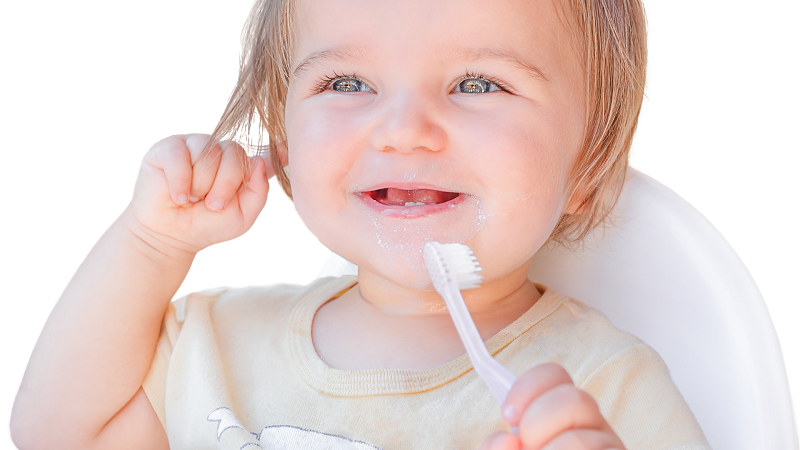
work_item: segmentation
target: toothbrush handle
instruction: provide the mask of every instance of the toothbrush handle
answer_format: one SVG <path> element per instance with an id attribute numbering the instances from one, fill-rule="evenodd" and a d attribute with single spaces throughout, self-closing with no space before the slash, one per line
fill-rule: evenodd
<path id="1" fill-rule="evenodd" d="M 493 358 L 490 355 L 484 364 L 475 366 L 476 371 L 487 385 L 500 406 L 504 403 L 512 386 L 517 380 L 517 376 L 507 368 L 498 362 Z"/>
<path id="2" fill-rule="evenodd" d="M 476 372 L 485 383 L 499 404 L 503 404 L 512 386 L 517 378 L 511 371 L 493 358 L 489 353 L 470 315 L 457 286 L 453 285 L 444 299 L 459 335 Z"/>

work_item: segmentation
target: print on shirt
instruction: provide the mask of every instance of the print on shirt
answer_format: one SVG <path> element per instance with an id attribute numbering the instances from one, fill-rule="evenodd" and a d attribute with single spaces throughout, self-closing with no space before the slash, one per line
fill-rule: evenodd
<path id="1" fill-rule="evenodd" d="M 366 443 L 352 440 L 342 436 L 333 435 L 288 425 L 280 426 L 268 426 L 263 428 L 259 434 L 253 433 L 245 429 L 230 408 L 222 407 L 211 412 L 206 419 L 210 422 L 217 422 L 217 440 L 221 440 L 223 434 L 228 430 L 241 430 L 245 433 L 239 432 L 241 437 L 236 443 L 241 450 L 247 447 L 269 450 L 317 449 L 334 450 L 382 450 L 376 446 Z"/>

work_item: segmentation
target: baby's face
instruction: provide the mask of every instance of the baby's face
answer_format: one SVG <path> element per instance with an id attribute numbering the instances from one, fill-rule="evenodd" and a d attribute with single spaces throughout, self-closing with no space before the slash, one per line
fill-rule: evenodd
<path id="1" fill-rule="evenodd" d="M 307 226 L 326 246 L 364 269 L 414 289 L 430 289 L 422 258 L 423 244 L 430 241 L 467 243 L 474 250 L 487 281 L 497 279 L 526 263 L 548 238 L 565 207 L 565 182 L 582 139 L 585 116 L 583 73 L 569 34 L 551 2 L 523 0 L 378 0 L 300 0 L 296 10 L 293 70 L 285 113 L 290 178 L 296 207 Z"/>

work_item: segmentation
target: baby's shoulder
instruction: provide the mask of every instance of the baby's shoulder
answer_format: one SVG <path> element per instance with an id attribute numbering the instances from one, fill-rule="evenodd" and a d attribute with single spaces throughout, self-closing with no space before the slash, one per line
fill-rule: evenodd
<path id="1" fill-rule="evenodd" d="M 637 337 L 616 327 L 602 312 L 578 300 L 557 294 L 560 298 L 557 306 L 538 326 L 542 338 L 538 339 L 541 351 L 546 353 L 545 358 L 553 362 L 558 362 L 571 374 L 575 383 L 579 385 L 599 369 L 610 364 L 622 367 L 643 365 L 665 367 L 657 352 Z"/>
<path id="2" fill-rule="evenodd" d="M 310 298 L 315 299 L 335 296 L 341 286 L 348 286 L 352 284 L 351 277 L 333 278 L 328 277 L 315 280 L 308 285 L 288 284 L 277 284 L 234 288 L 222 287 L 196 292 L 173 301 L 170 309 L 174 310 L 175 318 L 179 323 L 202 316 L 208 316 L 216 321 L 229 319 L 241 322 L 253 318 L 268 318 L 288 315 L 302 300 Z"/>
<path id="3" fill-rule="evenodd" d="M 578 342 L 594 347 L 606 348 L 610 351 L 618 350 L 643 343 L 640 339 L 635 336 L 616 327 L 603 312 L 587 304 L 573 298 L 563 296 L 563 300 L 556 312 L 548 318 L 554 327 Z"/>

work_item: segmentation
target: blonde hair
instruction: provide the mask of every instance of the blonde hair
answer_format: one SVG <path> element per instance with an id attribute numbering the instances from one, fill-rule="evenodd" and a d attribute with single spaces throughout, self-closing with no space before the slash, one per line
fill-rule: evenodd
<path id="1" fill-rule="evenodd" d="M 592 229 L 604 223 L 615 206 L 625 180 L 629 152 L 644 94 L 647 53 L 645 15 L 641 0 L 564 0 L 569 23 L 574 32 L 577 50 L 584 66 L 586 85 L 586 123 L 581 151 L 573 164 L 567 186 L 569 213 L 563 213 L 549 240 L 567 244 L 580 242 Z M 276 149 L 286 141 L 284 110 L 291 74 L 293 0 L 257 0 L 242 32 L 243 50 L 238 81 L 224 112 L 212 135 L 211 146 L 223 138 L 250 140 L 255 130 L 259 144 L 266 132 L 270 149 Z M 291 186 L 282 166 L 278 151 L 270 151 L 270 159 L 279 183 L 288 196 L 292 197 Z"/>

